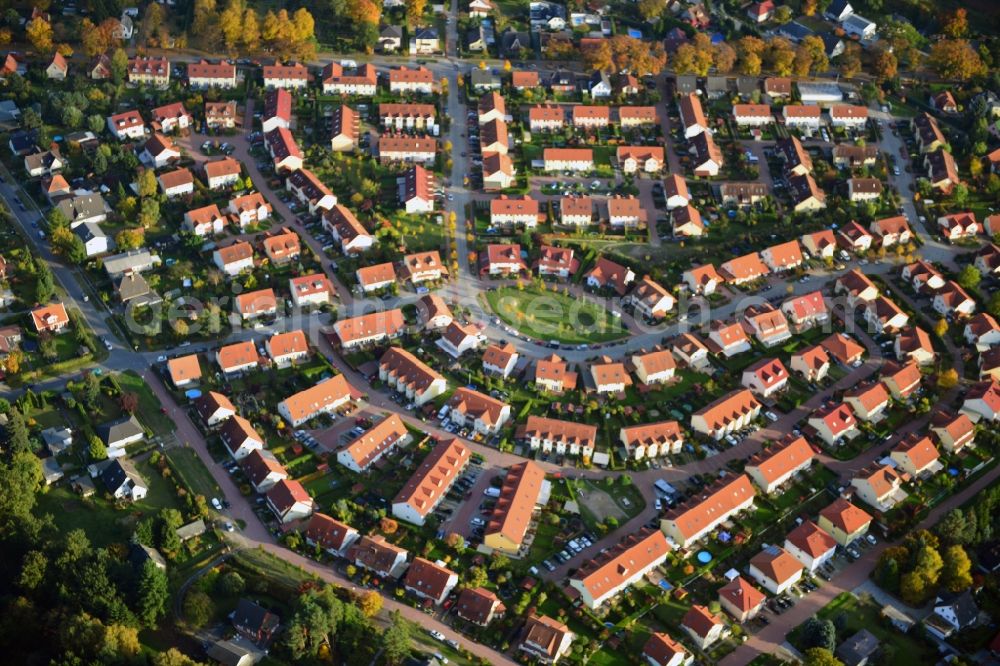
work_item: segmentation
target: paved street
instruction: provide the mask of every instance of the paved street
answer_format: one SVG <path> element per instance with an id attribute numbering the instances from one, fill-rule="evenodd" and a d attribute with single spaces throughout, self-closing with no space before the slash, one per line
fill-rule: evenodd
<path id="1" fill-rule="evenodd" d="M 507 283 L 480 279 L 468 260 L 470 247 L 466 237 L 466 210 L 483 194 L 471 192 L 462 182 L 473 167 L 464 151 L 466 106 L 459 98 L 458 75 L 470 65 L 453 58 L 459 37 L 454 19 L 446 25 L 447 56 L 427 63 L 438 81 L 447 80 L 446 110 L 452 121 L 447 138 L 457 148 L 451 156 L 453 166 L 445 187 L 444 218 L 454 211 L 458 229 L 453 239 L 461 273 L 438 292 L 442 297 L 470 309 L 490 340 L 508 340 L 523 354 L 535 359 L 552 353 L 553 349 L 494 324 L 490 313 L 483 312 L 478 298 L 484 290 Z M 214 462 L 198 429 L 191 423 L 184 408 L 175 404 L 156 373 L 150 369 L 162 351 L 133 352 L 118 341 L 102 368 L 140 371 L 177 425 L 177 440 L 198 454 L 233 505 L 223 515 L 246 525 L 232 536 L 237 546 L 260 547 L 339 585 L 352 585 L 336 571 L 292 552 L 279 543 L 256 517 L 251 501 L 245 501 L 225 470 Z M 878 345 L 863 331 L 854 332 L 870 353 L 866 362 L 777 421 L 743 441 L 708 458 L 682 466 L 629 473 L 648 504 L 642 512 L 593 546 L 592 554 L 655 518 L 655 480 L 682 481 L 695 473 L 716 473 L 732 460 L 745 458 L 760 450 L 763 440 L 779 438 L 835 392 L 847 389 L 878 372 L 882 361 Z M 859 561 L 845 567 L 833 581 L 810 595 L 759 632 L 721 663 L 728 665 L 746 664 L 758 654 L 775 652 L 789 630 L 811 616 L 838 593 L 864 584 L 880 553 L 888 544 L 882 544 L 867 551 Z M 312 342 L 356 387 L 368 391 L 366 410 L 395 413 L 414 426 L 436 437 L 453 436 L 405 411 L 385 394 L 371 388 L 363 377 L 346 364 L 318 332 L 329 321 L 322 315 L 294 315 L 271 326 L 255 330 L 237 328 L 225 341 L 189 345 L 183 353 L 203 352 L 226 342 L 251 339 L 258 341 L 278 330 L 306 329 Z M 62 264 L 39 239 L 34 226 L 41 216 L 32 206 L 22 212 L 13 200 L 15 194 L 28 203 L 29 197 L 16 191 L 16 180 L 0 166 L 4 179 L 0 192 L 36 253 L 51 265 L 68 304 L 78 308 L 97 335 L 115 337 L 105 321 L 110 317 L 97 294 L 87 292 L 79 270 Z M 626 340 L 584 350 L 560 349 L 558 353 L 570 362 L 584 363 L 597 354 L 619 359 L 636 350 L 647 349 L 690 327 L 685 323 L 649 328 L 626 315 L 623 319 L 631 334 Z M 468 441 L 467 445 L 487 460 L 470 497 L 443 528 L 467 534 L 489 480 L 523 458 Z M 267 185 L 268 178 L 257 169 L 246 134 L 252 127 L 247 123 L 243 134 L 227 139 L 249 175 L 274 208 L 320 258 L 325 257 L 320 244 L 294 221 L 296 216 Z M 892 181 L 900 191 L 907 217 L 925 240 L 921 253 L 927 259 L 955 266 L 955 249 L 941 241 L 935 230 L 919 223 L 912 197 L 913 176 L 905 171 Z M 386 596 L 385 607 L 458 640 L 480 658 L 495 664 L 512 664 L 510 657 L 464 639 L 438 620 Z M 323 269 L 337 287 L 342 316 L 367 310 L 397 307 L 417 298 L 410 292 L 388 301 L 356 298 L 324 261 Z M 867 465 L 905 435 L 924 427 L 927 416 L 903 424 L 892 441 L 879 443 L 851 461 L 841 462 L 821 454 L 820 459 L 832 469 L 845 476 Z M 999 467 L 933 510 L 921 526 L 926 526 L 1000 477 Z M 733 292 L 730 302 L 707 313 L 704 322 L 730 318 L 761 298 Z M 672 142 L 668 116 L 661 102 L 660 112 L 669 172 L 682 173 Z M 639 195 L 650 211 L 650 244 L 659 245 L 652 202 L 652 179 L 638 179 Z M 808 283 L 792 282 L 788 296 L 812 292 L 841 272 L 817 271 Z M 204 136 L 193 134 L 177 140 L 198 163 L 207 159 L 199 148 Z M 898 156 L 902 141 L 885 128 L 880 148 Z M 583 558 L 578 557 L 543 577 L 558 582 Z M 771 181 L 763 152 L 764 142 L 749 147 L 761 159 L 761 180 Z M 865 266 L 866 273 L 885 274 L 898 265 L 886 261 Z M 406 57 L 372 58 L 380 66 L 415 63 Z M 584 479 L 617 476 L 616 472 L 571 470 Z M 953 365 L 962 371 L 961 350 L 945 341 Z M 66 380 L 65 376 L 37 384 L 33 389 L 56 388 Z M 915 308 L 910 295 L 893 288 L 893 297 Z M 570 292 L 577 298 L 595 299 L 573 285 Z M 548 473 L 563 469 L 552 463 L 540 463 Z M 176 63 L 196 58 L 170 53 Z M 891 117 L 873 109 L 872 116 L 886 121 Z M 665 75 L 657 78 L 666 101 Z M 252 119 L 254 104 L 247 102 L 246 117 Z M 452 14 L 457 16 L 457 0 L 452 1 Z M 783 289 L 785 282 L 776 278 L 773 283 Z M 620 312 L 620 302 L 607 304 Z M 924 316 L 924 326 L 934 323 Z"/>

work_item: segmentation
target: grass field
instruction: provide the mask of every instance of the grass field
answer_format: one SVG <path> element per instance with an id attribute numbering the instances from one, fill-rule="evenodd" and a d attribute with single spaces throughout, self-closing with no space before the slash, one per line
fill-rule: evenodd
<path id="1" fill-rule="evenodd" d="M 136 373 L 129 371 L 115 376 L 123 391 L 136 393 L 139 398 L 141 420 L 150 428 L 158 434 L 166 434 L 172 432 L 177 428 L 174 422 L 160 411 L 162 406 L 152 391 L 146 384 L 145 380 Z"/>
<path id="2" fill-rule="evenodd" d="M 35 511 L 36 515 L 51 514 L 56 525 L 62 531 L 83 529 L 92 543 L 99 548 L 118 542 L 126 542 L 130 539 L 136 523 L 145 516 L 156 515 L 163 508 L 183 509 L 169 484 L 143 460 L 135 466 L 149 485 L 149 492 L 142 501 L 136 502 L 123 509 L 118 509 L 100 496 L 105 493 L 103 484 L 97 479 L 98 493 L 89 498 L 82 498 L 66 485 L 55 486 L 39 494 Z"/>
<path id="3" fill-rule="evenodd" d="M 165 454 L 181 481 L 196 495 L 202 495 L 207 498 L 221 496 L 221 491 L 210 472 L 195 452 L 187 448 L 170 448 Z"/>
<path id="4" fill-rule="evenodd" d="M 490 307 L 497 316 L 522 332 L 537 339 L 545 341 L 553 340 L 570 344 L 604 342 L 622 338 L 627 334 L 619 320 L 605 309 L 591 302 L 556 292 L 542 291 L 532 287 L 522 289 L 503 287 L 487 293 L 486 298 Z"/>

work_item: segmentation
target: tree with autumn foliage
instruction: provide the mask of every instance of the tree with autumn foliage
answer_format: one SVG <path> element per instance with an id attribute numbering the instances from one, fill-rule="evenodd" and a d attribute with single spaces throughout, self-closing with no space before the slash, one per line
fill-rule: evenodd
<path id="1" fill-rule="evenodd" d="M 50 24 L 42 18 L 39 17 L 32 20 L 27 24 L 26 31 L 26 35 L 34 50 L 44 54 L 51 53 L 54 49 L 53 34 L 53 30 Z"/>
<path id="2" fill-rule="evenodd" d="M 404 0 L 407 25 L 414 26 L 418 25 L 421 23 L 426 5 L 426 0 Z"/>
<path id="3" fill-rule="evenodd" d="M 666 66 L 667 58 L 661 43 L 652 44 L 624 35 L 617 35 L 612 38 L 582 49 L 583 60 L 591 70 L 617 72 L 626 70 L 637 76 L 642 76 L 658 73 Z"/>
<path id="4" fill-rule="evenodd" d="M 732 72 L 737 59 L 737 54 L 735 49 L 726 42 L 720 42 L 713 47 L 713 59 L 714 65 L 718 72 L 725 74 Z"/>
<path id="5" fill-rule="evenodd" d="M 932 45 L 928 59 L 928 65 L 943 78 L 952 80 L 965 81 L 969 79 L 986 73 L 986 67 L 977 51 L 966 39 L 942 39 Z"/>
<path id="6" fill-rule="evenodd" d="M 707 76 L 713 65 L 713 51 L 710 37 L 704 33 L 697 33 L 692 41 L 681 45 L 674 55 L 672 65 L 674 70 L 677 74 L 686 75 Z"/>
<path id="7" fill-rule="evenodd" d="M 883 41 L 878 41 L 870 51 L 871 57 L 870 74 L 879 82 L 884 82 L 895 77 L 898 70 L 898 60 L 890 45 Z"/>
<path id="8" fill-rule="evenodd" d="M 862 70 L 861 52 L 861 47 L 857 44 L 853 42 L 848 42 L 845 46 L 845 50 L 838 58 L 838 64 L 840 73 L 846 78 L 852 78 Z"/>
<path id="9" fill-rule="evenodd" d="M 759 38 L 750 36 L 745 36 L 738 40 L 735 47 L 738 56 L 737 69 L 741 74 L 752 76 L 760 75 L 763 61 L 763 56 L 767 48 L 767 44 Z"/>
<path id="10" fill-rule="evenodd" d="M 801 7 L 802 13 L 806 16 L 815 16 L 818 6 L 818 0 L 803 0 Z"/>
<path id="11" fill-rule="evenodd" d="M 942 20 L 942 33 L 953 38 L 960 38 L 966 35 L 969 27 L 967 13 L 966 9 L 960 7 L 947 14 Z"/>
<path id="12" fill-rule="evenodd" d="M 795 50 L 790 41 L 784 38 L 778 37 L 774 37 L 768 43 L 764 58 L 764 62 L 768 70 L 775 72 L 778 76 L 788 76 L 792 74 L 794 61 L 796 56 Z"/>

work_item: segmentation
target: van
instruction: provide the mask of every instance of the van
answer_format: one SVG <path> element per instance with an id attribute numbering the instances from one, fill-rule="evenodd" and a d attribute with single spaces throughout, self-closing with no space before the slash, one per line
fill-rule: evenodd
<path id="1" fill-rule="evenodd" d="M 437 418 L 442 421 L 447 415 L 450 409 L 450 405 L 445 405 L 438 411 Z"/>

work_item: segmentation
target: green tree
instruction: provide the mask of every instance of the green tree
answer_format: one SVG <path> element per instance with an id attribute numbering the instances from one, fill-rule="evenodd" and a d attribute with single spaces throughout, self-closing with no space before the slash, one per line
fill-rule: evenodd
<path id="1" fill-rule="evenodd" d="M 215 611 L 214 601 L 207 594 L 199 590 L 195 589 L 188 592 L 183 604 L 183 608 L 184 616 L 188 624 L 193 627 L 198 628 L 205 626 L 212 617 Z"/>
<path id="2" fill-rule="evenodd" d="M 8 450 L 11 454 L 15 454 L 29 452 L 34 448 L 32 444 L 28 427 L 26 422 L 20 409 L 12 407 L 8 415 L 8 423 L 6 427 L 7 440 L 6 441 Z"/>
<path id="3" fill-rule="evenodd" d="M 89 453 L 91 461 L 101 461 L 107 459 L 107 448 L 103 441 L 96 435 L 91 437 L 89 444 Z"/>
<path id="4" fill-rule="evenodd" d="M 383 656 L 388 664 L 399 664 L 410 654 L 412 647 L 412 639 L 409 626 L 398 611 L 392 611 L 390 618 L 390 625 L 382 635 L 382 642 Z"/>
<path id="5" fill-rule="evenodd" d="M 1000 290 L 991 295 L 986 305 L 986 311 L 995 317 L 1000 317 Z"/>
<path id="6" fill-rule="evenodd" d="M 120 85 L 125 79 L 128 67 L 128 55 L 123 49 L 117 48 L 111 56 L 111 63 L 110 67 L 112 76 L 112 80 L 116 85 Z"/>
<path id="7" fill-rule="evenodd" d="M 30 521 L 31 513 L 36 501 L 35 494 L 41 485 L 43 477 L 40 460 L 31 452 L 17 452 L 12 455 L 9 463 L 0 463 L 0 537 L 9 533 L 12 526 L 22 530 L 26 522 Z"/>
<path id="8" fill-rule="evenodd" d="M 831 651 L 836 647 L 836 630 L 833 624 L 830 620 L 822 620 L 816 617 L 812 617 L 807 620 L 803 626 L 802 635 L 802 641 L 805 646 L 813 648 L 822 648 Z"/>
<path id="9" fill-rule="evenodd" d="M 965 516 L 961 509 L 955 508 L 948 513 L 935 527 L 936 532 L 944 542 L 954 544 L 963 542 L 966 526 L 966 521 Z"/>
<path id="10" fill-rule="evenodd" d="M 959 273 L 956 280 L 961 287 L 968 289 L 976 289 L 980 283 L 982 277 L 979 271 L 971 264 L 966 264 Z"/>
<path id="11" fill-rule="evenodd" d="M 245 589 L 246 583 L 243 577 L 237 571 L 230 571 L 223 575 L 219 580 L 219 589 L 222 594 L 229 596 L 235 596 L 241 594 Z"/>
<path id="12" fill-rule="evenodd" d="M 94 372 L 89 372 L 85 375 L 82 389 L 83 393 L 82 399 L 85 406 L 92 412 L 96 409 L 100 395 L 101 387 L 101 380 Z"/>
<path id="13" fill-rule="evenodd" d="M 48 567 L 48 558 L 43 551 L 36 550 L 32 550 L 25 555 L 17 582 L 18 586 L 27 591 L 34 591 L 45 581 Z"/>
<path id="14" fill-rule="evenodd" d="M 147 560 L 144 564 L 139 581 L 138 592 L 138 605 L 137 612 L 139 617 L 147 626 L 152 627 L 156 626 L 158 620 L 166 614 L 170 597 L 169 582 L 165 571 L 157 566 L 153 561 Z"/>
<path id="15" fill-rule="evenodd" d="M 46 303 L 55 295 L 55 283 L 54 276 L 47 263 L 43 261 L 39 261 L 35 263 L 37 267 L 36 272 L 35 298 L 38 303 Z"/>
<path id="16" fill-rule="evenodd" d="M 144 228 L 154 227 L 159 219 L 160 212 L 160 208 L 158 200 L 152 197 L 142 198 L 138 220 L 139 224 Z"/>

